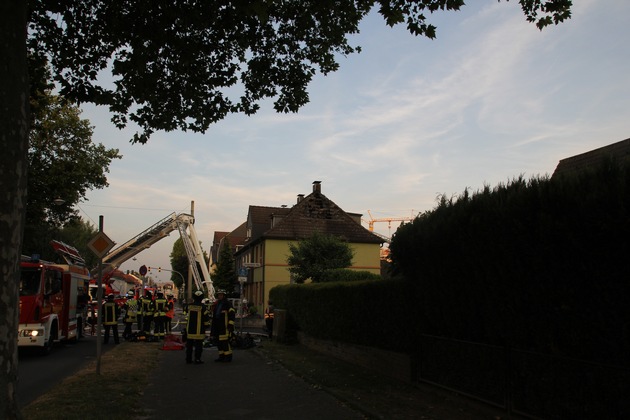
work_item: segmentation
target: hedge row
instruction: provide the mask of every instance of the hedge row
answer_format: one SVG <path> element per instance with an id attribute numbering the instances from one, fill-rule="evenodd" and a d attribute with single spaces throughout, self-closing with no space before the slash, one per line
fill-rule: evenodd
<path id="1" fill-rule="evenodd" d="M 504 345 L 603 362 L 626 363 L 630 352 L 630 312 L 627 307 L 630 293 L 630 167 L 607 160 L 597 169 L 558 179 L 536 178 L 526 182 L 522 177 L 492 189 L 488 187 L 472 195 L 466 191 L 460 197 L 442 200 L 437 208 L 397 230 L 391 245 L 392 257 L 397 269 L 415 285 L 415 295 L 421 304 L 424 322 L 419 331 L 454 338 Z"/>
<path id="2" fill-rule="evenodd" d="M 363 281 L 284 285 L 275 287 L 270 291 L 270 297 L 276 307 L 287 309 L 289 316 L 288 330 L 293 331 L 299 329 L 314 337 L 376 347 L 389 350 L 408 351 L 409 339 L 413 334 L 408 328 L 413 311 L 408 281 L 391 281 Z"/>

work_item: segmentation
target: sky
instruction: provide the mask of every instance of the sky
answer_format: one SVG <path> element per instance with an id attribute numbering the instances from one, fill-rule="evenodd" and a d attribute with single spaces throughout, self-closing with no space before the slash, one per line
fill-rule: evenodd
<path id="1" fill-rule="evenodd" d="M 107 109 L 83 105 L 83 115 L 94 127 L 93 141 L 120 150 L 123 158 L 112 162 L 108 176 L 109 187 L 89 192 L 78 208 L 81 216 L 98 227 L 99 215 L 104 217 L 104 233 L 120 245 L 172 213 L 190 213 L 194 201 L 195 229 L 205 251 L 211 247 L 214 231 L 231 231 L 246 220 L 249 205 L 269 206 L 294 205 L 298 194 L 310 194 L 313 180 L 322 181 L 322 193 L 345 211 L 363 214 L 363 220 L 394 218 L 407 218 L 435 208 L 439 195 L 449 197 L 510 181 L 521 175 L 527 178 L 552 174 L 559 160 L 629 138 L 630 126 L 630 0 L 574 0 L 572 19 L 541 31 L 526 21 L 517 1 L 476 0 L 458 12 L 439 12 L 428 17 L 438 30 L 436 40 L 410 35 L 402 25 L 390 29 L 376 12 L 362 22 L 360 35 L 351 37 L 352 44 L 362 46 L 362 53 L 339 58 L 340 70 L 327 76 L 317 75 L 309 87 L 310 101 L 298 114 L 276 114 L 269 100 L 255 116 L 232 115 L 211 127 L 205 134 L 178 132 L 156 132 L 146 145 L 130 144 L 135 128 L 119 130 L 113 126 Z M 137 270 L 142 265 L 170 268 L 170 253 L 179 233 L 175 232 L 122 265 L 123 270 Z M 399 223 L 374 222 L 374 231 L 391 237 Z M 159 281 L 167 281 L 169 273 L 153 273 Z"/>

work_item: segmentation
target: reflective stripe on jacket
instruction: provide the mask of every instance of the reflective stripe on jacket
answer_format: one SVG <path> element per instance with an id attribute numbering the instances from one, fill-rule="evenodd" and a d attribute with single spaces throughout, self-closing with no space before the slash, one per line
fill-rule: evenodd
<path id="1" fill-rule="evenodd" d="M 205 335 L 206 317 L 207 319 L 208 314 L 203 305 L 199 304 L 191 304 L 188 308 L 187 323 L 186 330 L 188 339 L 194 339 L 199 340 L 204 339 Z"/>
<path id="2" fill-rule="evenodd" d="M 142 299 L 142 306 L 141 304 L 142 310 L 142 314 L 146 316 L 152 316 L 154 313 L 154 303 L 152 300 L 145 297 L 145 298 Z"/>
<path id="3" fill-rule="evenodd" d="M 227 340 L 229 336 L 229 326 L 234 327 L 235 319 L 235 311 L 230 302 L 227 299 L 216 301 L 213 307 L 213 316 L 211 330 L 211 335 L 219 338 L 219 340 Z"/>
<path id="4" fill-rule="evenodd" d="M 167 300 L 163 298 L 157 298 L 155 302 L 155 315 L 158 316 L 164 316 L 166 315 L 167 307 Z"/>
<path id="5" fill-rule="evenodd" d="M 109 302 L 109 301 L 102 305 L 104 314 L 103 323 L 105 325 L 117 325 L 117 306 L 115 302 Z"/>
<path id="6" fill-rule="evenodd" d="M 269 306 L 265 309 L 264 318 L 267 319 L 273 319 L 274 317 L 274 308 L 273 306 Z"/>

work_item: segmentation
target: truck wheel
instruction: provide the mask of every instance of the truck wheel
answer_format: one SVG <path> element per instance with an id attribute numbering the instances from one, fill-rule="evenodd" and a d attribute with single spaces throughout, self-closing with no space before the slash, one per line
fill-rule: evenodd
<path id="1" fill-rule="evenodd" d="M 83 320 L 82 318 L 78 318 L 77 323 L 77 337 L 75 341 L 79 341 L 78 340 L 83 338 L 84 336 L 84 329 Z"/>
<path id="2" fill-rule="evenodd" d="M 57 324 L 53 322 L 52 328 L 50 332 L 49 338 L 41 349 L 42 356 L 43 355 L 48 355 L 52 351 L 54 343 L 54 340 L 58 338 L 58 333 Z"/>
<path id="3" fill-rule="evenodd" d="M 52 350 L 53 340 L 52 336 L 51 336 L 40 350 L 41 355 L 45 356 L 50 354 Z"/>

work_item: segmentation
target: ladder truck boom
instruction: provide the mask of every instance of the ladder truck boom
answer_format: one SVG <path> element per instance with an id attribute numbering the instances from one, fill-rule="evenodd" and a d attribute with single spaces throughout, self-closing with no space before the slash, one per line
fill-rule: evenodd
<path id="1" fill-rule="evenodd" d="M 170 234 L 173 230 L 178 230 L 186 251 L 190 269 L 197 288 L 202 291 L 205 284 L 209 299 L 214 302 L 214 290 L 208 269 L 203 257 L 203 253 L 194 226 L 194 216 L 185 213 L 177 214 L 173 212 L 126 242 L 110 251 L 103 259 L 103 264 L 107 267 L 103 279 L 103 283 L 108 283 L 114 271 L 125 262 Z"/>
<path id="2" fill-rule="evenodd" d="M 206 285 L 208 297 L 212 303 L 215 300 L 214 295 L 214 289 L 208 269 L 203 256 L 203 252 L 200 246 L 194 225 L 194 217 L 187 214 L 180 214 L 177 218 L 177 225 L 188 256 L 189 263 L 196 285 L 199 290 L 203 290 L 203 285 Z M 201 276 L 198 269 L 198 268 L 201 268 Z"/>

